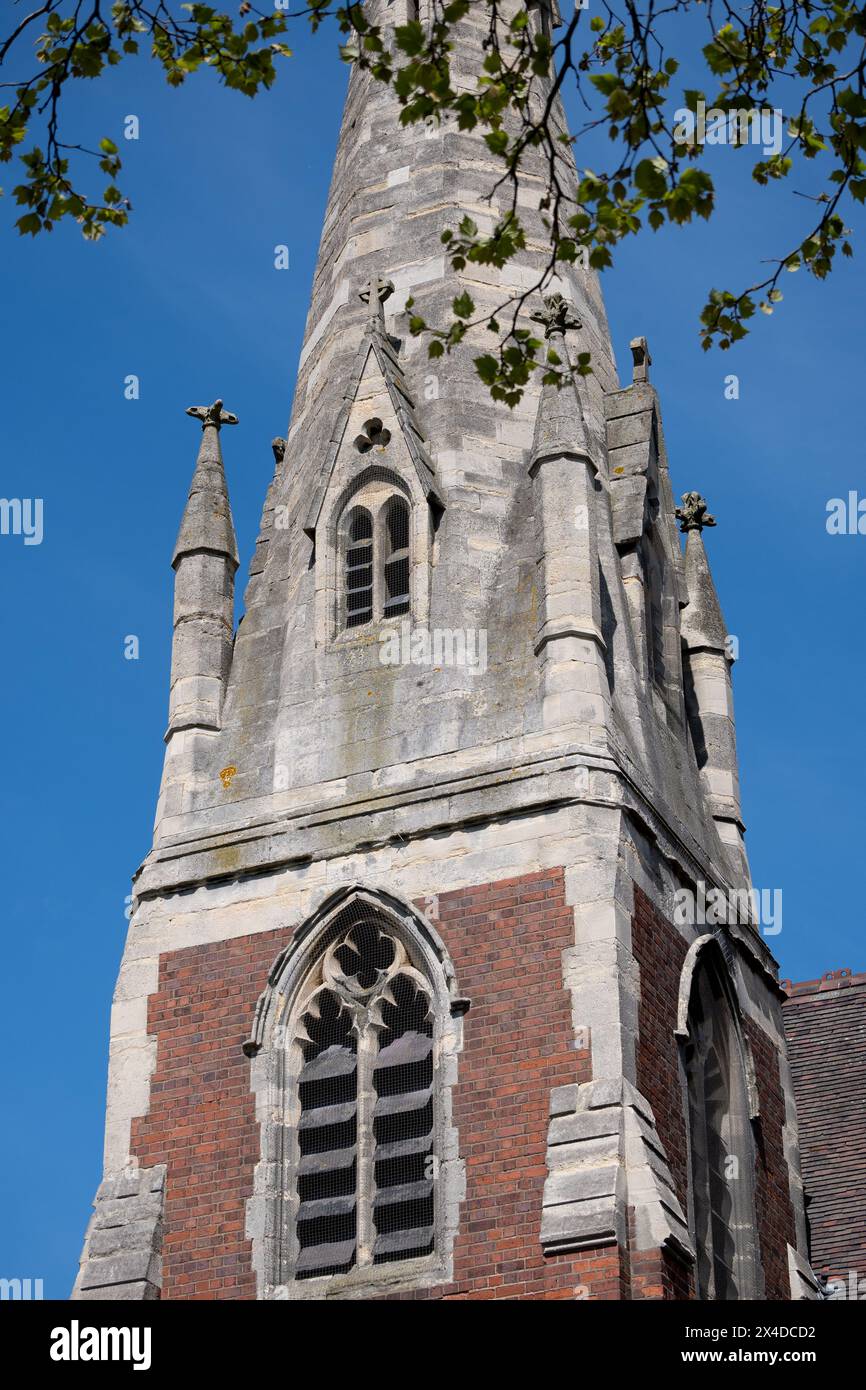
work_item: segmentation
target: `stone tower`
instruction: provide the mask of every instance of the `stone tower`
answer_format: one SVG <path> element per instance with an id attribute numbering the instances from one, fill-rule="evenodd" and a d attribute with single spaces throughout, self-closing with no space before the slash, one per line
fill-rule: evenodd
<path id="1" fill-rule="evenodd" d="M 707 899 L 748 901 L 726 631 L 704 551 L 705 502 L 689 493 L 677 513 L 688 538 L 683 556 L 646 341 L 634 339 L 632 381 L 619 384 L 597 277 L 575 266 L 542 294 L 533 290 L 547 247 L 530 165 L 521 197 L 528 249 L 505 269 L 451 270 L 440 235 L 466 215 L 489 227 L 496 166 L 478 133 L 400 127 L 392 94 L 353 71 L 330 190 L 288 436 L 274 441 L 275 464 L 235 639 L 231 638 L 236 548 L 221 451 L 223 403 L 190 409 L 202 426 L 201 449 L 177 543 L 170 714 L 153 846 L 134 881 L 134 910 L 114 1001 L 104 1170 L 74 1292 L 77 1298 L 789 1298 L 809 1291 L 796 1134 L 775 964 L 751 913 L 714 921 Z M 434 324 L 466 288 L 482 312 L 527 292 L 525 324 L 542 326 L 561 356 L 591 351 L 593 374 L 562 390 L 532 384 L 516 410 L 493 402 L 472 367 L 481 337 L 433 363 L 408 330 L 407 298 Z M 481 59 L 481 15 L 462 22 L 453 55 L 457 77 L 473 87 Z"/>

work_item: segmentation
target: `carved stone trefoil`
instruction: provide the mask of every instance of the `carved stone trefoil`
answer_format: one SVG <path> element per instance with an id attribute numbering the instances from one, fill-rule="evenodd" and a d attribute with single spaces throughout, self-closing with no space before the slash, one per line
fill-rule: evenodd
<path id="1" fill-rule="evenodd" d="M 378 418 L 372 418 L 364 422 L 363 432 L 356 437 L 354 443 L 357 450 L 363 454 L 374 448 L 385 448 L 391 440 L 391 432 L 383 426 L 382 420 Z"/>

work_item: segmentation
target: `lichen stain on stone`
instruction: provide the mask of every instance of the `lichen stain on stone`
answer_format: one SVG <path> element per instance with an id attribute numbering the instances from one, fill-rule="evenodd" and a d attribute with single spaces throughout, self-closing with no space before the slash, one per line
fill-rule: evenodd
<path id="1" fill-rule="evenodd" d="M 213 851 L 214 862 L 217 873 L 233 872 L 239 867 L 241 860 L 241 846 L 235 845 L 228 845 L 217 848 Z"/>

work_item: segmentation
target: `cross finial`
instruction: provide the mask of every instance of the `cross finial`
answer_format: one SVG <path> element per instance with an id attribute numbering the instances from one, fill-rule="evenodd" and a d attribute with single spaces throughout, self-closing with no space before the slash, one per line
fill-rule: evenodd
<path id="1" fill-rule="evenodd" d="M 681 507 L 676 508 L 675 514 L 680 523 L 680 529 L 684 534 L 692 530 L 702 531 L 704 526 L 716 526 L 715 518 L 707 513 L 707 502 L 700 493 L 693 491 L 683 494 Z"/>
<path id="2" fill-rule="evenodd" d="M 187 408 L 186 414 L 199 420 L 203 429 L 211 424 L 218 430 L 225 424 L 234 425 L 238 424 L 238 416 L 223 410 L 223 400 L 217 399 L 210 407 L 196 406 Z"/>
<path id="3" fill-rule="evenodd" d="M 556 335 L 564 336 L 566 331 L 580 329 L 583 325 L 572 307 L 560 292 L 545 297 L 543 310 L 531 316 L 532 320 L 543 325 L 546 339 Z"/>
<path id="4" fill-rule="evenodd" d="M 395 287 L 392 281 L 381 276 L 377 275 L 372 277 L 364 290 L 360 292 L 359 298 L 369 306 L 371 319 L 382 320 L 384 316 L 384 303 L 394 292 Z"/>

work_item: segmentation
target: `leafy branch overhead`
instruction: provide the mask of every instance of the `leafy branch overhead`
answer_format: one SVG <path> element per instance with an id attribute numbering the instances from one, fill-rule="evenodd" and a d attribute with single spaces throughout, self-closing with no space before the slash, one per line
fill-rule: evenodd
<path id="1" fill-rule="evenodd" d="M 429 325 L 410 303 L 410 331 L 427 336 L 430 356 L 440 356 L 471 335 L 490 333 L 490 348 L 476 356 L 476 368 L 495 397 L 515 404 L 533 371 L 559 383 L 569 367 L 522 325 L 525 301 L 570 263 L 604 270 L 626 237 L 711 217 L 717 198 L 706 155 L 722 127 L 757 190 L 808 177 L 786 219 L 791 236 L 750 286 L 709 291 L 699 319 L 702 345 L 727 348 L 745 335 L 756 309 L 771 315 L 785 274 L 802 268 L 820 280 L 830 274 L 837 252 L 852 255 L 844 209 L 866 198 L 866 45 L 866 9 L 841 0 L 757 1 L 739 6 L 724 0 L 624 0 L 575 10 L 554 28 L 547 0 L 524 5 L 496 0 L 422 0 L 421 17 L 395 28 L 376 21 L 393 13 L 382 6 L 298 0 L 298 12 L 260 11 L 244 0 L 232 17 L 207 5 L 118 0 L 108 10 L 97 0 L 48 0 L 12 24 L 0 47 L 9 103 L 0 108 L 0 160 L 20 159 L 25 176 L 12 192 L 23 210 L 15 225 L 33 236 L 72 216 L 90 239 L 126 222 L 131 206 L 118 185 L 121 168 L 118 146 L 106 136 L 95 150 L 60 138 L 61 107 L 71 81 L 96 78 L 129 55 L 149 51 L 173 86 L 207 66 L 228 86 L 251 96 L 275 82 L 279 59 L 292 56 L 283 40 L 292 21 L 337 22 L 345 40 L 343 56 L 395 90 L 404 124 L 440 122 L 480 133 L 502 169 L 490 190 L 493 225 L 483 230 L 468 216 L 441 236 L 453 267 L 504 266 L 527 246 L 520 211 L 541 174 L 540 208 L 549 228 L 550 254 L 534 285 L 493 312 L 480 314 L 467 291 L 455 298 L 449 323 Z M 458 81 L 453 64 L 455 29 L 466 21 L 483 34 L 484 63 L 474 82 Z M 605 136 L 611 153 L 604 169 L 588 169 L 581 160 L 581 142 L 597 144 Z M 81 182 L 89 157 L 109 180 L 98 199 Z M 752 118 L 781 113 L 772 141 L 755 142 Z M 571 136 L 562 127 L 560 102 L 567 95 L 584 117 Z M 698 74 L 708 90 L 681 85 L 680 70 Z M 579 171 L 575 198 L 570 145 Z M 575 370 L 590 371 L 588 356 L 582 353 Z"/>

